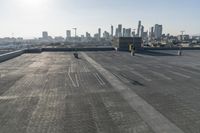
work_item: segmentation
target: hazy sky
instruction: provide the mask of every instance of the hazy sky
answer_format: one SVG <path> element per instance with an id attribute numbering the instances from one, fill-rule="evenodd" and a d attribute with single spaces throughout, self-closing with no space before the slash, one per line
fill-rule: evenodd
<path id="1" fill-rule="evenodd" d="M 164 33 L 179 34 L 181 30 L 185 30 L 189 34 L 195 34 L 200 33 L 200 7 L 199 9 L 200 1 L 198 0 L 0 0 L 0 37 L 10 36 L 15 35 L 13 36 L 32 37 L 37 37 L 41 36 L 41 31 L 48 31 L 50 35 L 55 36 L 65 36 L 65 31 L 74 27 L 78 27 L 78 35 L 83 34 L 87 31 L 91 33 L 95 33 L 99 27 L 110 32 L 110 24 L 114 25 L 115 27 L 119 24 L 123 24 L 123 27 L 127 28 L 129 27 L 133 28 L 137 28 L 138 20 L 141 20 L 143 25 L 145 26 L 145 30 L 149 30 L 149 27 L 157 23 L 159 24 L 163 24 L 164 29 Z"/>

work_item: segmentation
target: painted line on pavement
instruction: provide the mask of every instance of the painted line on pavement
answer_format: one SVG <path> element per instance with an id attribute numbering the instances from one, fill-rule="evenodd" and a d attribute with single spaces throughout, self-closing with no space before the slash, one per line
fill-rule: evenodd
<path id="1" fill-rule="evenodd" d="M 76 83 L 77 87 L 79 87 L 78 76 L 79 75 L 75 74 Z"/>
<path id="2" fill-rule="evenodd" d="M 155 75 L 163 78 L 167 80 L 171 80 L 173 79 L 161 73 L 155 71 L 149 70 L 149 71 Z"/>
<path id="3" fill-rule="evenodd" d="M 100 85 L 103 85 L 101 86 L 105 85 L 105 83 L 98 74 L 99 73 L 93 73 L 93 74 L 98 81 Z"/>
<path id="4" fill-rule="evenodd" d="M 178 72 L 170 71 L 171 73 L 177 75 L 181 77 L 188 78 L 192 78 L 189 76 Z"/>

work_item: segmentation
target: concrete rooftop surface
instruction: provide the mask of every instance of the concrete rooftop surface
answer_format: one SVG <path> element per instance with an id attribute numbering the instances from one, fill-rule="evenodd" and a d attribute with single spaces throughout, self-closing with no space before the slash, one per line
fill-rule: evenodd
<path id="1" fill-rule="evenodd" d="M 200 51 L 198 50 L 183 51 L 183 56 L 176 56 L 176 51 L 153 51 L 137 53 L 133 58 L 130 53 L 110 51 L 106 52 L 79 52 L 80 59 L 75 59 L 72 52 L 46 52 L 34 54 L 25 54 L 7 61 L 0 63 L 0 133 L 200 133 Z"/>

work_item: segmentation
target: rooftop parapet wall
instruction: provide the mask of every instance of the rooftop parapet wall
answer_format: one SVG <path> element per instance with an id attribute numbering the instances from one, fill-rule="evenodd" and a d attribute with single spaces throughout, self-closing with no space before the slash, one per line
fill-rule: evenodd
<path id="1" fill-rule="evenodd" d="M 24 54 L 25 50 L 20 50 L 16 51 L 4 54 L 0 55 L 0 62 L 1 62 L 14 58 L 23 54 Z"/>
<path id="2" fill-rule="evenodd" d="M 106 47 L 104 48 L 42 48 L 26 49 L 20 50 L 4 54 L 0 55 L 0 63 L 5 61 L 16 57 L 21 55 L 25 53 L 33 53 L 50 52 L 64 52 L 81 51 L 113 51 L 116 49 L 111 47 L 107 48 Z M 138 49 L 138 53 L 139 51 L 154 50 L 177 50 L 180 48 L 178 47 L 174 48 L 142 48 Z M 195 48 L 190 47 L 186 48 L 182 48 L 182 50 L 200 50 L 200 48 Z M 120 51 L 126 51 L 128 50 L 121 48 L 123 49 L 117 49 Z"/>

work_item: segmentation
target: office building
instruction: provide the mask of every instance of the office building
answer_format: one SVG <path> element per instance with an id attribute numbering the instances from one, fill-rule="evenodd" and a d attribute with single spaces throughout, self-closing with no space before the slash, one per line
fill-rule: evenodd
<path id="1" fill-rule="evenodd" d="M 160 38 L 161 40 L 163 28 L 162 25 L 156 24 L 154 28 L 154 35 L 155 39 L 159 40 Z"/>
<path id="2" fill-rule="evenodd" d="M 105 39 L 109 39 L 109 35 L 110 36 L 109 32 L 105 31 L 104 30 L 103 37 Z"/>
<path id="3" fill-rule="evenodd" d="M 55 42 L 64 42 L 66 40 L 61 36 L 57 36 L 54 38 Z"/>
<path id="4" fill-rule="evenodd" d="M 132 32 L 132 37 L 135 37 L 136 35 L 135 31 Z"/>
<path id="5" fill-rule="evenodd" d="M 151 41 L 154 37 L 154 27 L 151 27 L 150 30 L 149 34 L 149 38 Z"/>
<path id="6" fill-rule="evenodd" d="M 180 35 L 176 37 L 179 39 L 177 40 L 182 41 L 189 41 L 190 37 L 189 35 Z"/>
<path id="7" fill-rule="evenodd" d="M 97 34 L 94 34 L 94 37 L 97 41 L 99 38 L 99 33 L 95 33 Z"/>
<path id="8" fill-rule="evenodd" d="M 44 31 L 43 33 L 42 31 L 42 38 L 44 39 L 48 39 L 48 32 Z"/>
<path id="9" fill-rule="evenodd" d="M 101 36 L 101 28 L 99 28 L 98 31 L 98 37 L 100 40 Z"/>
<path id="10" fill-rule="evenodd" d="M 71 30 L 67 30 L 66 32 L 66 36 L 67 38 L 71 38 Z"/>
<path id="11" fill-rule="evenodd" d="M 125 36 L 126 32 L 125 34 L 126 30 L 127 29 L 123 28 L 123 32 L 122 36 L 125 37 Z"/>
<path id="12" fill-rule="evenodd" d="M 111 37 L 113 37 L 114 32 L 114 28 L 111 24 Z"/>
<path id="13" fill-rule="evenodd" d="M 86 32 L 86 37 L 87 39 L 91 38 L 91 37 L 90 33 Z"/>
<path id="14" fill-rule="evenodd" d="M 115 33 L 115 37 L 119 37 L 118 34 L 118 28 L 116 28 Z"/>
<path id="15" fill-rule="evenodd" d="M 118 27 L 118 37 L 122 37 L 122 24 L 119 24 Z"/>
<path id="16" fill-rule="evenodd" d="M 148 31 L 144 32 L 143 31 L 142 38 L 143 40 L 147 42 L 148 40 Z"/>
<path id="17" fill-rule="evenodd" d="M 131 28 L 127 28 L 129 29 L 125 29 L 125 32 L 124 37 L 131 37 Z"/>
<path id="18" fill-rule="evenodd" d="M 144 26 L 142 25 L 141 24 L 139 31 L 139 35 L 137 36 L 142 37 L 143 37 L 144 30 Z"/>
<path id="19" fill-rule="evenodd" d="M 138 37 L 141 29 L 141 21 L 138 22 L 138 24 L 137 35 Z"/>

